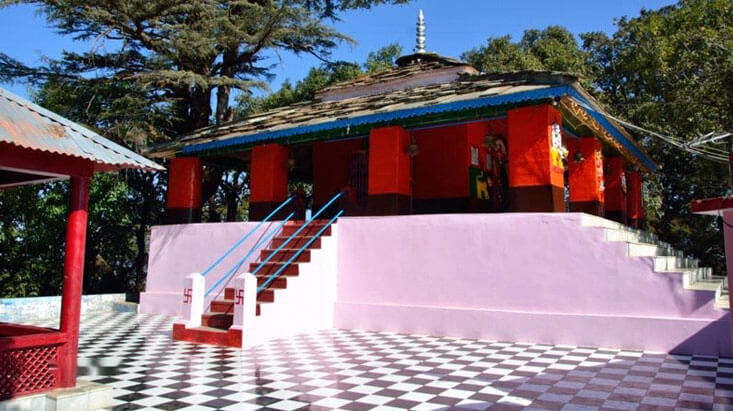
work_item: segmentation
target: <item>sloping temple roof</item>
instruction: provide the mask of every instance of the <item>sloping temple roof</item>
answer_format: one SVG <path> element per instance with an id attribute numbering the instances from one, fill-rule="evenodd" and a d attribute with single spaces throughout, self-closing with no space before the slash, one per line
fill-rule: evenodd
<path id="1" fill-rule="evenodd" d="M 170 157 L 178 155 L 213 155 L 245 149 L 259 143 L 273 141 L 288 143 L 303 141 L 353 137 L 368 134 L 369 128 L 386 125 L 401 125 L 407 128 L 427 125 L 486 118 L 501 114 L 513 106 L 553 102 L 575 121 L 568 121 L 567 127 L 575 127 L 581 133 L 591 133 L 618 150 L 630 161 L 645 170 L 654 170 L 655 166 L 623 128 L 604 115 L 598 104 L 579 84 L 576 77 L 564 73 L 531 71 L 495 74 L 481 74 L 469 64 L 428 53 L 402 57 L 398 66 L 379 73 L 329 87 L 318 92 L 314 100 L 281 107 L 218 126 L 205 128 L 184 136 L 176 141 L 153 147 L 148 152 L 151 156 Z"/>
<path id="2" fill-rule="evenodd" d="M 14 145 L 19 147 L 75 157 L 89 160 L 95 163 L 95 169 L 103 171 L 126 168 L 133 168 L 149 170 L 163 170 L 161 166 L 126 148 L 111 141 L 88 129 L 7 91 L 0 87 L 0 142 Z"/>

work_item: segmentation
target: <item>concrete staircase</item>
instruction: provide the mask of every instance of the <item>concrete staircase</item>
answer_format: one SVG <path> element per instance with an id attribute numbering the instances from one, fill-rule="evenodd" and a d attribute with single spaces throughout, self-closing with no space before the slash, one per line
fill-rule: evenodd
<path id="1" fill-rule="evenodd" d="M 583 214 L 583 226 L 603 228 L 605 240 L 611 242 L 623 242 L 626 246 L 628 257 L 653 257 L 653 267 L 655 272 L 682 276 L 684 288 L 690 290 L 709 291 L 715 293 L 715 305 L 717 309 L 730 309 L 728 285 L 726 276 L 715 275 L 710 267 L 700 267 L 697 259 L 685 257 L 681 251 L 675 249 L 669 244 L 660 240 L 657 236 L 651 233 L 629 227 L 607 219 L 591 215 Z"/>
<path id="2" fill-rule="evenodd" d="M 261 250 L 257 261 L 250 263 L 248 272 L 252 273 L 266 260 L 256 275 L 258 287 L 264 285 L 270 277 L 284 266 L 287 266 L 262 291 L 257 294 L 256 315 L 260 317 L 263 305 L 275 303 L 276 291 L 288 289 L 288 278 L 297 277 L 300 273 L 300 264 L 308 264 L 311 260 L 311 250 L 321 248 L 321 237 L 331 235 L 331 226 L 328 227 L 303 250 L 292 262 L 288 263 L 290 259 L 328 224 L 328 220 L 314 220 L 294 237 L 282 249 L 276 250 L 282 245 L 305 224 L 305 221 L 294 221 L 286 223 L 282 228 L 281 232 L 273 238 L 269 246 Z M 242 336 L 241 331 L 231 329 L 234 319 L 234 307 L 237 297 L 234 288 L 225 288 L 222 296 L 218 295 L 209 303 L 208 311 L 201 315 L 201 327 L 187 328 L 181 324 L 174 324 L 173 338 L 178 340 L 223 346 L 242 347 Z"/>

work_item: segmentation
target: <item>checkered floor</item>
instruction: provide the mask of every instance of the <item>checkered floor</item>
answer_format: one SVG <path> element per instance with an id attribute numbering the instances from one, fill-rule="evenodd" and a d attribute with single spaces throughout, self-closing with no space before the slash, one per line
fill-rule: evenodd
<path id="1" fill-rule="evenodd" d="M 504 409 L 524 408 L 549 409 L 641 409 L 733 409 L 733 379 L 733 359 L 710 357 L 693 357 L 589 348 L 432 337 L 379 332 L 332 330 L 274 342 L 255 349 L 241 350 L 171 341 L 171 319 L 167 317 L 111 313 L 83 319 L 80 343 L 79 373 L 83 378 L 115 386 L 115 409 L 277 409 L 282 410 L 305 409 Z"/>

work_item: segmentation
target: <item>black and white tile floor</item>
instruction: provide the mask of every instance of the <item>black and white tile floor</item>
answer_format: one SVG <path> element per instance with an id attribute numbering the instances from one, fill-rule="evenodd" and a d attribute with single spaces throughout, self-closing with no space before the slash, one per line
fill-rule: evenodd
<path id="1" fill-rule="evenodd" d="M 550 409 L 733 409 L 733 366 L 733 358 L 681 356 L 568 346 L 498 342 L 362 331 L 332 330 L 276 341 L 254 349 L 242 350 L 191 344 L 171 341 L 171 321 L 169 317 L 111 313 L 83 318 L 80 342 L 79 374 L 83 378 L 115 386 L 116 409 L 274 409 L 283 410 L 306 409 L 512 409 L 521 408 Z"/>

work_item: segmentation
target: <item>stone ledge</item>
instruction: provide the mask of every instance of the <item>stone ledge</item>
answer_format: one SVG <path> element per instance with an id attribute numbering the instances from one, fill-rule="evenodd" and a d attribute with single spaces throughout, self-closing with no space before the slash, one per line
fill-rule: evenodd
<path id="1" fill-rule="evenodd" d="M 113 387 L 97 383 L 79 380 L 76 387 L 72 388 L 62 388 L 43 393 L 27 395 L 5 401 L 0 401 L 0 411 L 88 411 L 101 409 L 111 407 L 113 402 Z"/>

